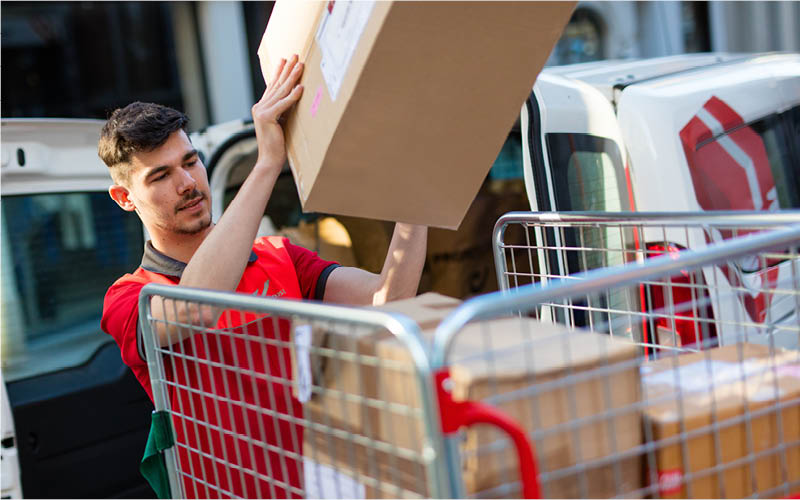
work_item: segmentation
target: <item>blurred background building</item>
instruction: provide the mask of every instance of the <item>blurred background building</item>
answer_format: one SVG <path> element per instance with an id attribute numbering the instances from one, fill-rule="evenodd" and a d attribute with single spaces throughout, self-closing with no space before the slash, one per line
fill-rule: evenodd
<path id="1" fill-rule="evenodd" d="M 0 6 L 2 21 L 2 117 L 55 117 L 106 118 L 112 110 L 135 100 L 160 102 L 183 110 L 190 116 L 192 131 L 210 124 L 249 116 L 250 108 L 265 89 L 255 54 L 274 2 L 237 1 L 202 2 L 3 2 Z M 547 64 L 566 64 L 607 59 L 652 57 L 691 52 L 718 51 L 737 52 L 800 51 L 800 2 L 722 1 L 581 1 Z"/>

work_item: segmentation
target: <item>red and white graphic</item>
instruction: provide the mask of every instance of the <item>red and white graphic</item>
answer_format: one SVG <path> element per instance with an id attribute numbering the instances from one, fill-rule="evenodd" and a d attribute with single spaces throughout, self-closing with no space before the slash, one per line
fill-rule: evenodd
<path id="1" fill-rule="evenodd" d="M 668 495 L 679 494 L 681 491 L 681 486 L 683 479 L 683 477 L 681 469 L 675 468 L 676 469 L 662 470 L 658 470 L 658 477 L 659 491 L 661 496 Z"/>
<path id="2" fill-rule="evenodd" d="M 712 96 L 679 133 L 687 160 L 698 204 L 705 210 L 775 210 L 779 209 L 774 179 L 763 140 L 751 127 L 745 125 L 743 118 L 721 99 Z M 719 266 L 733 288 L 755 288 L 754 293 L 740 292 L 745 309 L 755 322 L 764 322 L 772 297 L 767 291 L 776 288 L 779 269 L 769 261 L 762 266 L 757 263 L 743 263 L 737 271 L 754 272 L 760 277 L 761 286 L 753 287 L 753 279 L 745 284 L 740 272 L 732 272 L 728 265 Z M 730 230 L 720 230 L 723 239 L 731 238 L 735 234 Z M 735 235 L 742 236 L 750 232 L 740 230 Z"/>
<path id="3" fill-rule="evenodd" d="M 778 210 L 775 183 L 763 140 L 731 107 L 717 97 L 711 97 L 679 133 L 688 162 L 698 202 L 704 210 Z"/>

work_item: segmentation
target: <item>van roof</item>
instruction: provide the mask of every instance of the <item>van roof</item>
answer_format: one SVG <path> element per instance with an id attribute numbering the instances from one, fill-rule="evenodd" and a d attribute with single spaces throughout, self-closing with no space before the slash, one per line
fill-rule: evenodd
<path id="1" fill-rule="evenodd" d="M 544 72 L 582 81 L 592 86 L 602 93 L 609 101 L 616 102 L 615 90 L 636 83 L 666 76 L 678 74 L 697 69 L 725 63 L 738 62 L 744 63 L 762 54 L 704 53 L 695 53 L 644 59 L 610 60 L 559 66 L 545 67 Z"/>
<path id="2" fill-rule="evenodd" d="M 708 87 L 710 81 L 722 79 L 735 82 L 743 82 L 767 79 L 773 80 L 776 86 L 780 85 L 779 80 L 786 76 L 797 82 L 798 69 L 800 65 L 800 54 L 792 53 L 767 53 L 763 54 L 754 54 L 740 60 L 732 60 L 727 64 L 719 64 L 706 66 L 636 82 L 635 87 L 647 91 L 675 92 L 678 87 L 689 91 L 698 86 Z"/>
<path id="3" fill-rule="evenodd" d="M 7 195 L 58 192 L 105 191 L 112 182 L 107 167 L 98 157 L 97 144 L 104 121 L 83 119 L 2 119 L 2 163 L 0 167 L 0 177 L 2 181 L 2 195 Z"/>

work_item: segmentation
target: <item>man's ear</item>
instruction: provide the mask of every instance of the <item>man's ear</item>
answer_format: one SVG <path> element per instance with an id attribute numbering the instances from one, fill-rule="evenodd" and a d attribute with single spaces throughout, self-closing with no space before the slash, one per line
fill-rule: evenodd
<path id="1" fill-rule="evenodd" d="M 124 211 L 136 211 L 135 203 L 131 200 L 129 190 L 123 186 L 115 184 L 110 186 L 108 190 L 110 196 Z"/>

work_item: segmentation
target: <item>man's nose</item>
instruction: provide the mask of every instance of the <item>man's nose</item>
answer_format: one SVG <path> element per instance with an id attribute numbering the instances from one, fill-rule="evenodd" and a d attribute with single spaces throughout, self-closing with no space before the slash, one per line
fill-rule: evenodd
<path id="1" fill-rule="evenodd" d="M 178 191 L 182 194 L 190 191 L 194 189 L 196 185 L 196 181 L 189 171 L 181 168 L 179 176 Z"/>

